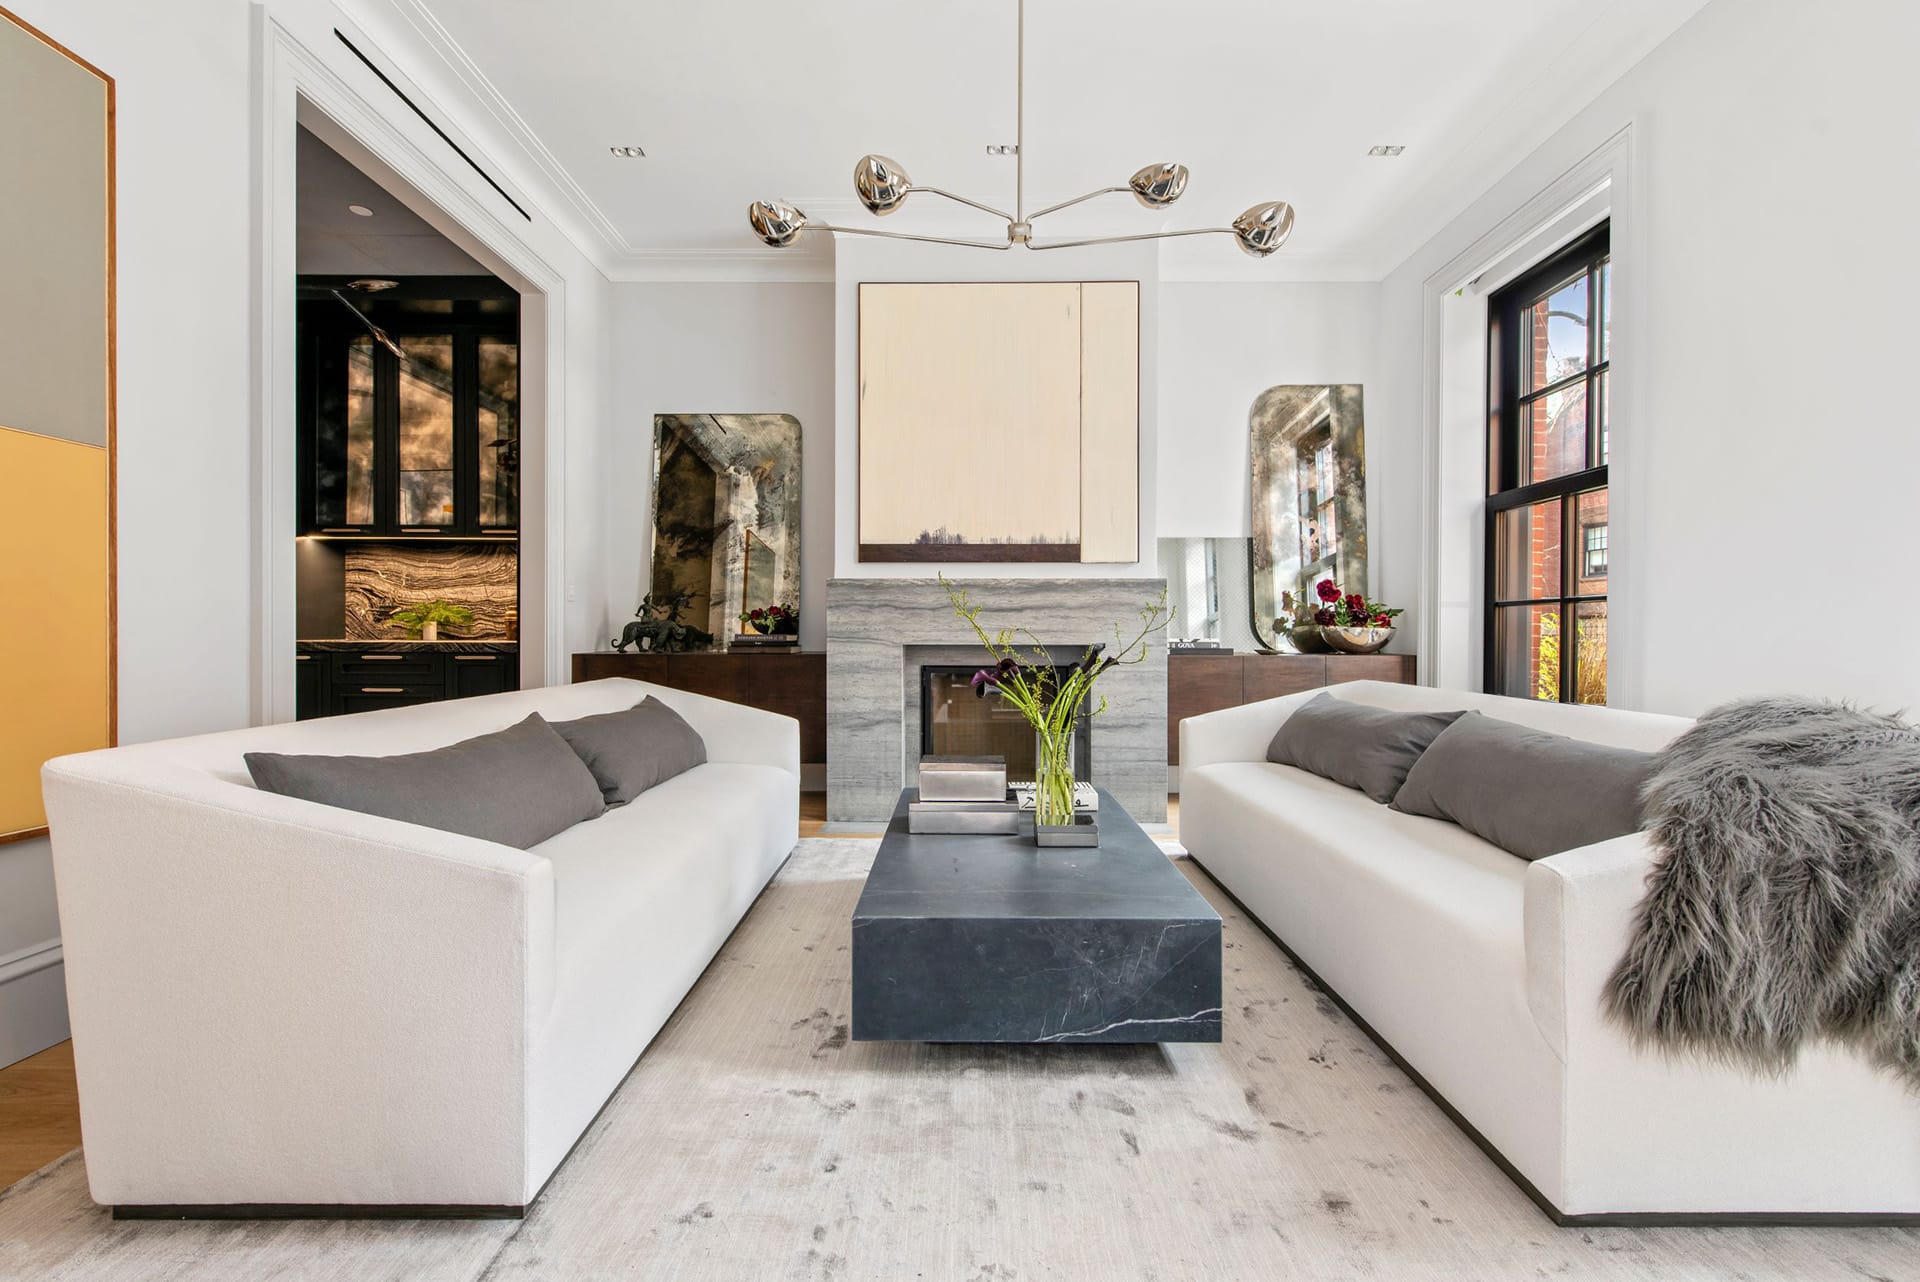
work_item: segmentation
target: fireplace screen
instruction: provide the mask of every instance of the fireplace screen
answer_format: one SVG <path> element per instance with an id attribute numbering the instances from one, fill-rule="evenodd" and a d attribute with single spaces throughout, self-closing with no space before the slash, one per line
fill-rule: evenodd
<path id="1" fill-rule="evenodd" d="M 925 666 L 921 672 L 921 752 L 926 755 L 997 755 L 1005 758 L 1009 781 L 1032 782 L 1036 774 L 1036 739 L 1024 716 L 993 691 L 977 697 L 970 683 L 976 668 Z M 1091 780 L 1091 718 L 1083 713 L 1075 725 L 1074 748 L 1075 778 L 1085 781 Z"/>

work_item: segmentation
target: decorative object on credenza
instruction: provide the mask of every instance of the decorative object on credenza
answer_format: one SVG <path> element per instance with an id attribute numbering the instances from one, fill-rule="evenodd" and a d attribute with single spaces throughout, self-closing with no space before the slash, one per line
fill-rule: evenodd
<path id="1" fill-rule="evenodd" d="M 1920 731 L 1900 718 L 1806 697 L 1777 697 L 1736 702 L 1713 709 L 1658 753 L 1642 797 L 1641 820 L 1657 851 L 1625 954 L 1603 988 L 1602 1007 L 1641 1047 L 1670 1054 L 1689 1053 L 1778 1080 L 1793 1069 L 1802 1051 L 1826 1041 L 1851 1049 L 1913 1090 L 1920 1090 L 1920 880 L 1914 854 L 1920 837 Z"/>
<path id="2" fill-rule="evenodd" d="M 403 628 L 410 637 L 429 642 L 438 641 L 440 624 L 462 629 L 472 626 L 475 617 L 474 611 L 468 607 L 441 600 L 414 603 L 394 611 L 388 618 L 389 622 Z"/>
<path id="3" fill-rule="evenodd" d="M 635 645 L 639 650 L 658 653 L 678 653 L 707 649 L 714 644 L 713 634 L 681 622 L 680 616 L 693 596 L 689 591 L 678 591 L 665 595 L 657 603 L 652 592 L 644 597 L 634 620 L 625 625 L 620 638 L 612 642 L 615 651 L 624 653 L 628 645 Z"/>
<path id="4" fill-rule="evenodd" d="M 658 414 L 654 418 L 653 543 L 649 590 L 657 603 L 681 598 L 686 625 L 714 635 L 733 634 L 745 616 L 799 599 L 802 431 L 798 420 L 787 414 Z"/>
<path id="5" fill-rule="evenodd" d="M 1006 223 L 1002 239 L 959 238 L 936 235 L 900 233 L 819 223 L 785 200 L 758 200 L 749 205 L 749 223 L 756 236 L 769 246 L 782 249 L 795 243 L 803 232 L 833 232 L 1001 250 L 1017 245 L 1036 250 L 1209 234 L 1230 234 L 1246 254 L 1261 259 L 1277 251 L 1292 231 L 1295 210 L 1284 201 L 1269 201 L 1249 207 L 1228 226 L 1146 232 L 1035 243 L 1032 224 L 1045 216 L 1108 194 L 1131 193 L 1141 206 L 1158 212 L 1180 199 L 1190 176 L 1184 164 L 1162 163 L 1142 167 L 1122 185 L 1107 186 L 1029 213 L 1024 200 L 1024 0 L 1017 5 L 1016 70 L 1016 140 L 1012 148 L 1016 169 L 1013 212 L 938 188 L 913 184 L 897 160 L 873 153 L 862 157 L 854 168 L 854 188 L 867 211 L 881 217 L 900 209 L 913 192 L 923 192 L 990 214 Z"/>
<path id="6" fill-rule="evenodd" d="M 1280 603 L 1287 594 L 1303 597 L 1323 578 L 1362 584 L 1367 580 L 1367 556 L 1363 398 L 1360 385 L 1279 385 L 1258 396 L 1250 414 L 1251 615 L 1255 633 L 1266 648 L 1279 651 L 1285 627 L 1278 621 L 1291 611 Z"/>
<path id="7" fill-rule="evenodd" d="M 742 633 L 731 638 L 727 648 L 731 650 L 798 651 L 799 646 L 799 636 L 789 635 L 751 633 Z"/>
<path id="8" fill-rule="evenodd" d="M 996 663 L 974 674 L 974 693 L 983 697 L 990 688 L 1025 717 L 1037 736 L 1035 832 L 1040 844 L 1097 844 L 1097 827 L 1088 841 L 1085 827 L 1076 822 L 1072 749 L 1077 722 L 1082 715 L 1097 717 L 1107 710 L 1106 697 L 1082 712 L 1099 678 L 1116 666 L 1144 662 L 1156 636 L 1169 628 L 1173 617 L 1164 592 L 1141 607 L 1139 629 L 1130 638 L 1114 625 L 1115 647 L 1110 654 L 1099 644 L 1089 646 L 1076 664 L 1057 666 L 1044 643 L 1029 630 L 1006 627 L 991 633 L 980 622 L 981 607 L 972 602 L 967 591 L 942 575 L 938 577 L 957 615 L 964 620 Z"/>
<path id="9" fill-rule="evenodd" d="M 1231 649 L 1218 640 L 1196 639 L 1169 641 L 1168 650 L 1169 656 L 1220 655 L 1233 653 Z"/>
<path id="10" fill-rule="evenodd" d="M 1301 653 L 1372 654 L 1384 648 L 1394 635 L 1393 619 L 1405 611 L 1368 599 L 1360 593 L 1344 593 L 1335 581 L 1329 578 L 1315 584 L 1312 599 L 1287 592 L 1282 594 L 1282 606 L 1289 613 L 1275 620 L 1276 627 L 1282 628 Z"/>
<path id="11" fill-rule="evenodd" d="M 792 606 L 782 603 L 776 603 L 763 607 L 757 607 L 740 612 L 739 620 L 742 625 L 741 635 L 760 635 L 765 636 L 798 635 L 798 612 Z"/>

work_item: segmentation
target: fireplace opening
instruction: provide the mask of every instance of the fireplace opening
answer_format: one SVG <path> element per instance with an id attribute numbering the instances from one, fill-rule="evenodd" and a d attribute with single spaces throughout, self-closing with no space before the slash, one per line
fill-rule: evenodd
<path id="1" fill-rule="evenodd" d="M 921 668 L 921 750 L 923 755 L 997 755 L 1005 758 L 1009 781 L 1030 782 L 1036 778 L 1037 738 L 1023 715 L 993 689 L 978 697 L 970 684 L 977 667 L 927 665 Z M 1074 726 L 1074 764 L 1076 780 L 1091 781 L 1093 718 L 1083 709 Z M 1055 667 L 1057 677 L 1064 679 L 1066 667 Z"/>

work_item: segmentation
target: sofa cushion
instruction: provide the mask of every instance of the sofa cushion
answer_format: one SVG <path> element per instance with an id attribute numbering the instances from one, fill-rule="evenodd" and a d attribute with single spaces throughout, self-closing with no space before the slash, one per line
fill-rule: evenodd
<path id="1" fill-rule="evenodd" d="M 1638 831 L 1641 826 L 1640 793 L 1651 772 L 1654 753 L 1604 746 L 1468 712 L 1439 735 L 1411 770 L 1391 805 L 1398 811 L 1450 821 L 1511 853 L 1530 861 Z"/>
<path id="2" fill-rule="evenodd" d="M 662 782 L 707 762 L 707 752 L 702 738 L 679 714 L 651 694 L 631 708 L 551 724 L 593 774 L 608 806 L 622 805 Z"/>
<path id="3" fill-rule="evenodd" d="M 1271 740 L 1265 757 L 1272 763 L 1292 766 L 1363 792 L 1382 805 L 1391 801 L 1423 752 L 1461 713 L 1457 711 L 1433 712 L 1401 712 L 1354 703 L 1323 693 L 1294 710 Z"/>
<path id="4" fill-rule="evenodd" d="M 606 810 L 593 773 L 544 719 L 535 712 L 509 728 L 426 751 L 388 756 L 330 756 L 248 752 L 243 759 L 257 787 L 266 791 L 487 840 L 524 850 Z"/>

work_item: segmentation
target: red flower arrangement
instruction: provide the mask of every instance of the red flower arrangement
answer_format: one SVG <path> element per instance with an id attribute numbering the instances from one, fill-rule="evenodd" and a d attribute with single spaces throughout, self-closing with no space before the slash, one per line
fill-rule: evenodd
<path id="1" fill-rule="evenodd" d="M 1361 593 L 1344 593 L 1333 579 L 1322 579 L 1313 589 L 1320 605 L 1296 597 L 1290 592 L 1282 594 L 1282 606 L 1292 618 L 1294 627 L 1306 627 L 1381 628 L 1394 626 L 1392 620 L 1404 610 L 1369 600 Z"/>
<path id="2" fill-rule="evenodd" d="M 798 612 L 791 605 L 777 604 L 742 612 L 738 617 L 741 623 L 752 631 L 764 634 L 791 634 L 797 632 L 798 622 Z"/>

